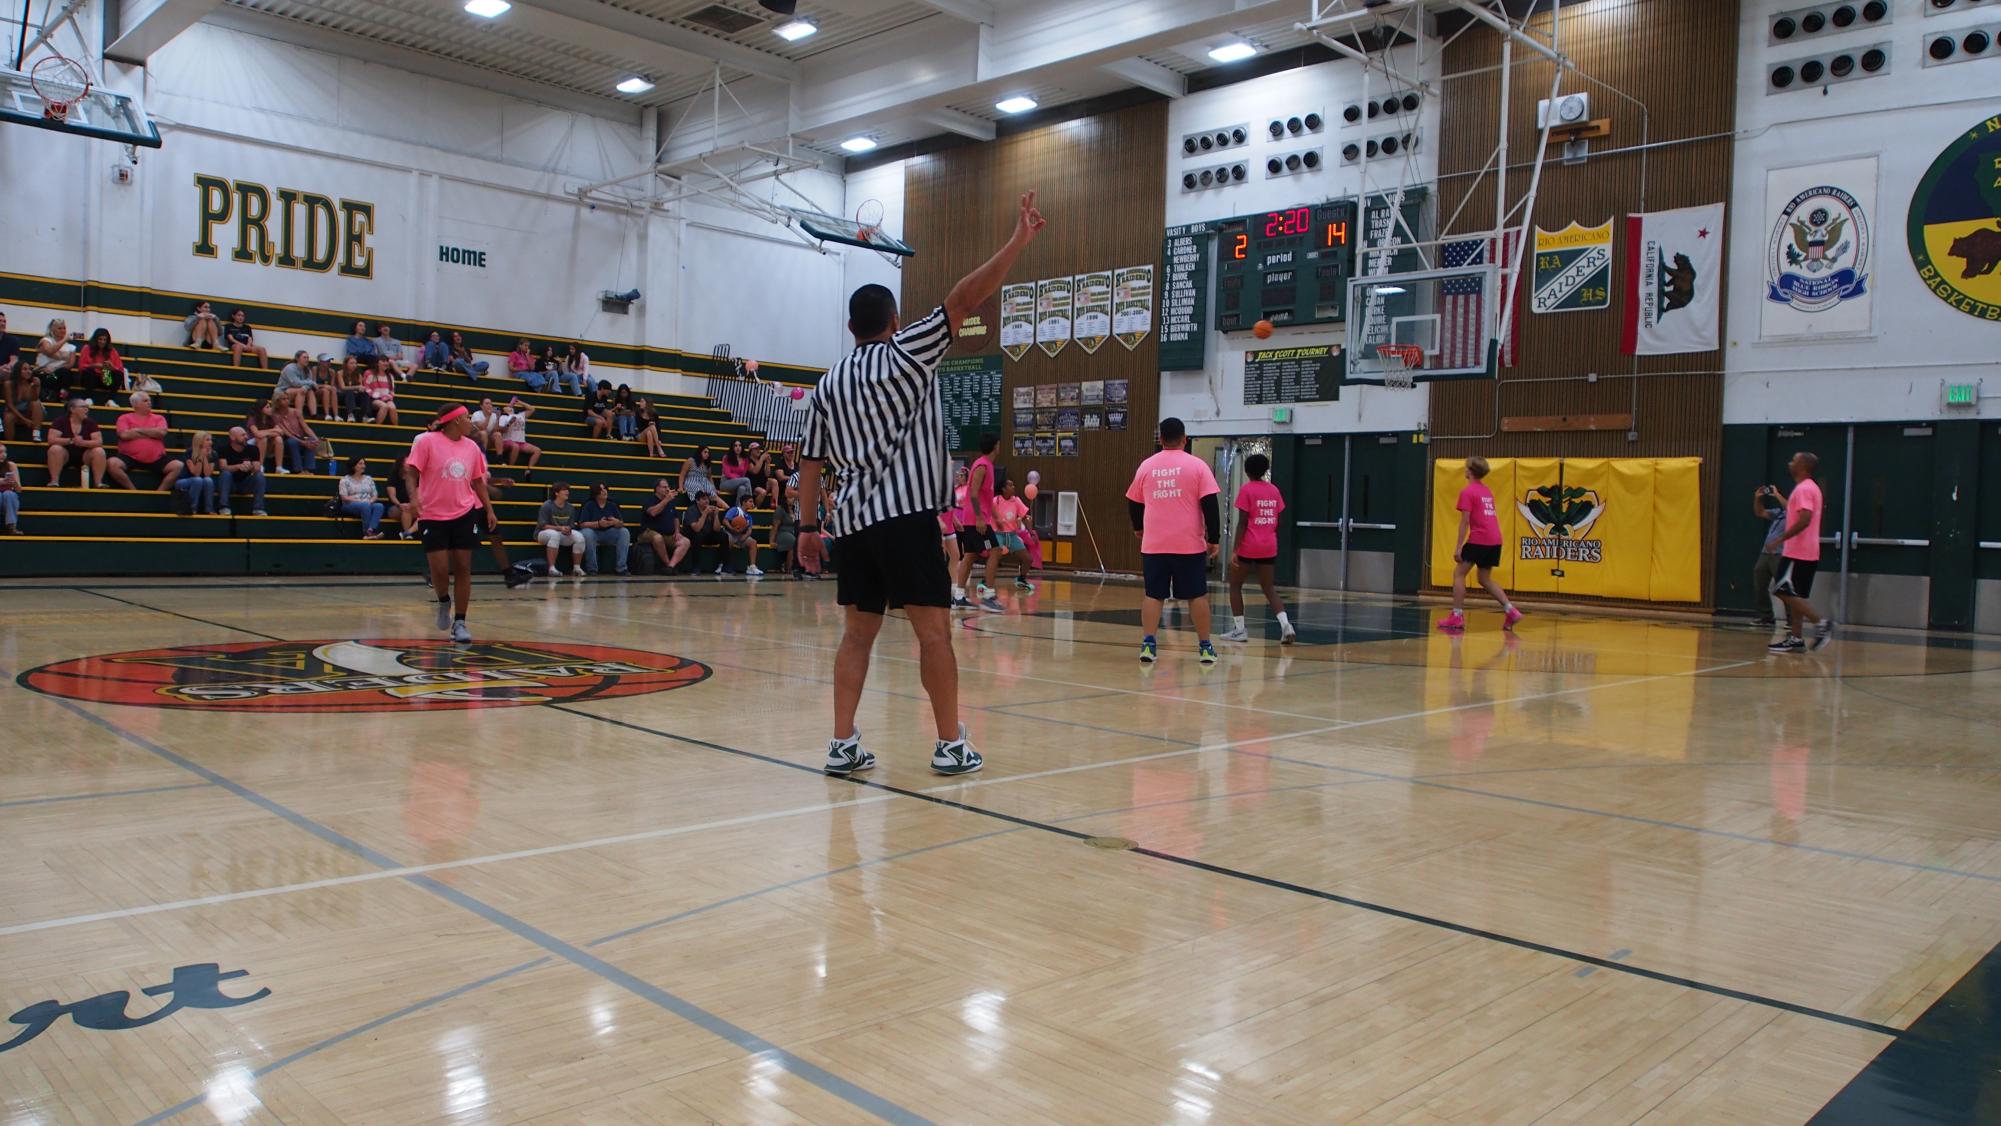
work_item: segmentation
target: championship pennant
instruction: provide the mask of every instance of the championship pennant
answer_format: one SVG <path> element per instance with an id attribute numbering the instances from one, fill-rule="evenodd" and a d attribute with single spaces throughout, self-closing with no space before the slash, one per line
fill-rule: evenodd
<path id="1" fill-rule="evenodd" d="M 1598 226 L 1587 228 L 1574 221 L 1560 231 L 1535 230 L 1535 256 L 1531 308 L 1536 314 L 1596 310 L 1609 307 L 1612 258 L 1613 222 L 1609 218 Z"/>

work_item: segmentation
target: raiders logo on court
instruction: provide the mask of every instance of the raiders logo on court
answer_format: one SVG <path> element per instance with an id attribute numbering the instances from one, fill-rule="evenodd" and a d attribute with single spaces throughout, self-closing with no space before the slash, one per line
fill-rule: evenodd
<path id="1" fill-rule="evenodd" d="M 74 700 L 137 706 L 274 713 L 428 711 L 531 705 L 639 695 L 684 687 L 707 679 L 713 670 L 699 662 L 668 654 L 583 644 L 502 642 L 455 645 L 444 639 L 402 640 L 370 639 L 232 643 L 161 648 L 74 659 L 30 669 L 16 678 L 24 688 Z"/>
<path id="2" fill-rule="evenodd" d="M 1989 321 L 2001 321 L 2001 115 L 1995 115 L 1959 135 L 1933 162 L 1915 191 L 1908 216 L 1907 235 L 1910 252 L 1922 282 L 1939 298 L 1964 313 Z"/>

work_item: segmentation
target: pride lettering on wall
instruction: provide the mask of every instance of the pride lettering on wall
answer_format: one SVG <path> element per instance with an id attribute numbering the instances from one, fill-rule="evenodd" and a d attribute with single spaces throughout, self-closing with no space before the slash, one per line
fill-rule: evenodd
<path id="1" fill-rule="evenodd" d="M 366 279 L 374 277 L 374 252 L 367 242 L 375 230 L 375 205 L 370 202 L 342 199 L 291 187 L 269 188 L 262 184 L 197 172 L 192 179 L 196 190 L 197 232 L 192 251 L 196 257 L 218 259 L 226 248 L 230 261 L 322 273 L 335 270 L 343 277 Z"/>

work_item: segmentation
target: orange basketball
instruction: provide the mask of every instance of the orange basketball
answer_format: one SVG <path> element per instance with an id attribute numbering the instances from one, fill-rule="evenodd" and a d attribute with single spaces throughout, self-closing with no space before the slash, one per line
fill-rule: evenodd
<path id="1" fill-rule="evenodd" d="M 1267 339 L 1273 334 L 1274 328 L 1273 324 L 1268 320 L 1261 319 L 1255 323 L 1252 330 L 1255 336 L 1260 339 Z"/>

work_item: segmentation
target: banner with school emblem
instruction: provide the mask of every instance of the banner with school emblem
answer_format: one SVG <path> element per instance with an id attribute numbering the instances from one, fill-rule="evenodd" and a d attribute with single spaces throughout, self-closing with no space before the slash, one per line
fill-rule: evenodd
<path id="1" fill-rule="evenodd" d="M 1994 115 L 1959 134 L 1933 162 L 1914 192 L 1907 221 L 1908 248 L 1922 283 L 1941 300 L 1964 313 L 1992 323 L 2001 320 L 2001 115 Z"/>
<path id="2" fill-rule="evenodd" d="M 1012 360 L 1019 361 L 1034 345 L 1036 337 L 1036 286 L 1033 282 L 1003 285 L 1001 289 L 1000 302 L 1000 342 L 1002 350 Z"/>
<path id="3" fill-rule="evenodd" d="M 1536 314 L 1596 310 L 1609 307 L 1612 259 L 1613 222 L 1609 218 L 1598 226 L 1587 228 L 1574 221 L 1560 231 L 1535 230 L 1535 254 L 1531 308 Z"/>
<path id="4" fill-rule="evenodd" d="M 1113 276 L 1110 270 L 1075 275 L 1074 308 L 1072 335 L 1077 344 L 1088 353 L 1094 354 L 1111 335 L 1113 327 Z"/>
<path id="5" fill-rule="evenodd" d="M 1872 295 L 1867 283 L 1872 246 L 1870 221 L 1874 211 L 1877 180 L 1877 160 L 1874 156 L 1825 164 L 1772 170 L 1767 175 L 1767 212 L 1772 226 L 1765 254 L 1766 288 L 1762 306 L 1761 337 L 1767 339 L 1869 332 L 1872 324 Z"/>
<path id="6" fill-rule="evenodd" d="M 1047 279 L 1035 283 L 1036 317 L 1036 344 L 1047 356 L 1054 357 L 1071 342 L 1074 286 L 1072 277 L 1066 277 Z"/>
<path id="7" fill-rule="evenodd" d="M 1627 216 L 1628 248 L 1625 275 L 1626 304 L 1622 347 L 1628 355 L 1697 353 L 1717 350 L 1720 342 L 1720 314 L 1725 204 L 1717 204 Z"/>

